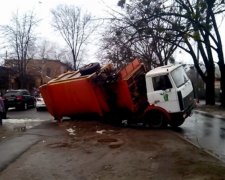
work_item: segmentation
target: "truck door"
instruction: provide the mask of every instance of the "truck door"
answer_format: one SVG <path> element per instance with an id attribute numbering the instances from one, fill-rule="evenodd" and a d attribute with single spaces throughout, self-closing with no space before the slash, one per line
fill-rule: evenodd
<path id="1" fill-rule="evenodd" d="M 194 101 L 194 93 L 192 84 L 190 80 L 184 70 L 183 67 L 179 67 L 171 72 L 171 76 L 176 87 L 178 92 L 178 96 L 180 104 L 180 109 L 183 110 L 187 109 L 191 106 L 193 105 Z"/>
<path id="2" fill-rule="evenodd" d="M 174 87 L 173 89 L 173 84 L 171 82 L 171 77 L 167 74 L 163 75 L 161 75 L 147 78 L 147 92 L 148 100 L 150 104 L 154 104 L 157 106 L 161 107 L 169 112 L 177 112 L 179 111 L 179 107 L 176 89 Z"/>

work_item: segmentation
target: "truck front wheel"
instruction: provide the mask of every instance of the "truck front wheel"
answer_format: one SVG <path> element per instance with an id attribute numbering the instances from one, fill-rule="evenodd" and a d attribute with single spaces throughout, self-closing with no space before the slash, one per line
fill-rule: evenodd
<path id="1" fill-rule="evenodd" d="M 167 126 L 167 122 L 165 117 L 163 113 L 158 111 L 150 111 L 152 112 L 148 112 L 145 117 L 145 121 L 144 124 L 145 126 L 149 126 L 149 127 L 158 129 L 159 128 L 165 128 Z"/>
<path id="2" fill-rule="evenodd" d="M 172 119 L 170 123 L 169 122 L 170 126 L 174 127 L 178 127 L 182 125 L 184 123 L 185 119 L 183 118 L 176 118 Z"/>

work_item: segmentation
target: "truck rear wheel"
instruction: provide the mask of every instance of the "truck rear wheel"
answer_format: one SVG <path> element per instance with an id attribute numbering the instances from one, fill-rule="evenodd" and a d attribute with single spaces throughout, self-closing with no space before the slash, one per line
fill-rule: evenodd
<path id="1" fill-rule="evenodd" d="M 152 111 L 147 113 L 145 118 L 145 122 L 144 124 L 152 128 L 157 128 L 155 129 L 164 128 L 167 126 L 167 122 L 165 117 L 163 113 L 158 111 L 154 111 L 154 110 Z"/>
<path id="2" fill-rule="evenodd" d="M 178 127 L 182 125 L 184 123 L 185 119 L 183 118 L 174 118 L 176 119 L 172 119 L 170 123 L 169 122 L 170 126 L 174 127 Z"/>
<path id="3" fill-rule="evenodd" d="M 79 69 L 79 70 L 81 74 L 82 75 L 86 75 L 91 74 L 95 72 L 100 69 L 100 64 L 98 63 L 91 63 L 87 65 L 86 65 L 83 67 Z"/>

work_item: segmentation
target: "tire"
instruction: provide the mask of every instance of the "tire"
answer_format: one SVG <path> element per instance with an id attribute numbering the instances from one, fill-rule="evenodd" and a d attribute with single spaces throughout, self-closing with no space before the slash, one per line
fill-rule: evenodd
<path id="1" fill-rule="evenodd" d="M 185 119 L 183 118 L 175 118 L 177 119 L 172 119 L 170 123 L 169 122 L 170 126 L 174 127 L 178 127 L 182 125 L 184 123 Z"/>
<path id="2" fill-rule="evenodd" d="M 8 111 L 8 106 L 6 106 L 5 109 L 6 115 Z"/>
<path id="3" fill-rule="evenodd" d="M 27 110 L 28 109 L 28 105 L 25 101 L 23 108 L 23 110 Z"/>
<path id="4" fill-rule="evenodd" d="M 100 68 L 100 64 L 98 63 L 91 63 L 87 65 L 86 65 L 83 67 L 79 69 L 79 70 L 82 76 L 83 75 L 88 75 L 93 73 L 99 70 Z"/>
<path id="5" fill-rule="evenodd" d="M 34 108 L 36 107 L 36 102 L 34 100 L 31 107 Z"/>
<path id="6" fill-rule="evenodd" d="M 146 117 L 145 118 L 145 123 L 143 123 L 151 128 L 157 129 L 164 128 L 167 126 L 167 122 L 165 117 L 163 113 L 158 111 L 154 111 L 154 110 L 152 111 L 147 113 Z"/>
<path id="7" fill-rule="evenodd" d="M 3 112 L 3 117 L 1 118 L 6 119 L 7 119 L 7 114 L 6 116 L 7 113 L 5 112 L 7 111 Z"/>
<path id="8" fill-rule="evenodd" d="M 16 107 L 15 105 L 16 110 L 22 110 L 22 107 L 17 105 Z"/>

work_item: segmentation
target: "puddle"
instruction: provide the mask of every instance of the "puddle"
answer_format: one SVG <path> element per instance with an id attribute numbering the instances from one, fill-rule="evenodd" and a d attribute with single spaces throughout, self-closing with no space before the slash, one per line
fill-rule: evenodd
<path id="1" fill-rule="evenodd" d="M 3 119 L 3 126 L 8 129 L 11 130 L 20 131 L 24 131 L 28 129 L 30 129 L 41 124 L 42 123 L 46 121 L 47 120 L 33 119 Z"/>

